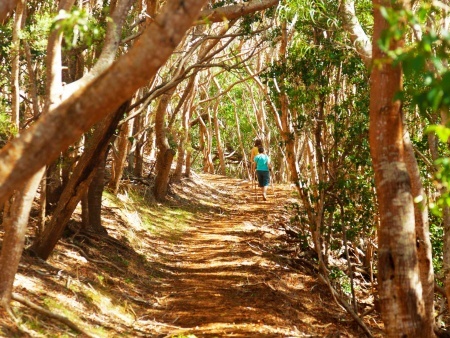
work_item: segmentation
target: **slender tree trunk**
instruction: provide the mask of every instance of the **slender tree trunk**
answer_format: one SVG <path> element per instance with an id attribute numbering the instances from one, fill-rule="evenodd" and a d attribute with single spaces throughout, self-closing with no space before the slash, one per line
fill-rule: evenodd
<path id="1" fill-rule="evenodd" d="M 378 275 L 379 289 L 382 317 L 385 324 L 386 333 L 388 337 L 434 337 L 433 326 L 429 323 L 425 308 L 419 271 L 416 241 L 414 206 L 413 197 L 411 191 L 411 182 L 405 160 L 405 148 L 403 138 L 403 126 L 402 111 L 400 102 L 394 100 L 395 95 L 401 88 L 402 71 L 400 67 L 387 63 L 383 64 L 373 68 L 371 76 L 369 140 L 375 175 L 375 182 L 379 206 L 380 217 L 378 263 L 379 270 Z M 375 10 L 374 19 L 374 32 L 373 41 L 378 41 L 382 32 L 388 25 L 381 15 L 380 10 Z M 381 60 L 384 56 L 376 43 L 373 46 L 373 56 L 375 60 Z M 388 5 L 385 1 L 374 0 L 373 4 L 375 8 Z M 403 41 L 391 41 L 394 49 L 403 46 Z M 397 6 L 406 5 L 401 2 Z"/>
<path id="2" fill-rule="evenodd" d="M 101 218 L 102 194 L 103 195 L 106 164 L 106 160 L 108 151 L 106 151 L 102 158 L 99 158 L 99 162 L 97 167 L 93 178 L 89 186 L 87 197 L 88 207 L 88 219 L 89 221 L 87 227 L 82 228 L 84 231 L 93 232 L 97 234 L 101 234 L 106 235 L 108 230 L 102 225 Z"/>
<path id="3" fill-rule="evenodd" d="M 156 160 L 156 174 L 154 192 L 155 198 L 160 201 L 164 200 L 168 192 L 169 178 L 172 163 L 175 153 L 169 146 L 166 133 L 165 118 L 170 100 L 173 94 L 175 87 L 173 89 L 163 94 L 158 105 L 155 116 L 155 129 L 156 145 L 158 149 L 158 152 Z"/>
<path id="4" fill-rule="evenodd" d="M 27 65 L 27 69 L 29 78 L 31 98 L 33 110 L 33 115 L 36 119 L 39 116 L 40 112 L 39 102 L 38 98 L 37 87 L 36 75 L 34 69 L 33 69 L 31 53 L 30 47 L 27 41 L 23 41 L 25 42 L 23 43 L 26 57 Z"/>
<path id="5" fill-rule="evenodd" d="M 192 152 L 191 150 L 187 150 L 186 153 L 185 170 L 184 176 L 189 178 L 191 175 L 192 156 Z M 188 138 L 188 145 L 190 142 L 190 138 Z"/>
<path id="6" fill-rule="evenodd" d="M 182 94 L 185 99 L 183 107 L 183 113 L 181 118 L 181 122 L 182 128 L 181 135 L 178 147 L 178 153 L 177 164 L 173 178 L 175 182 L 179 182 L 181 179 L 183 171 L 183 166 L 185 163 L 185 157 L 187 152 L 186 148 L 189 140 L 189 130 L 190 126 L 189 121 L 191 117 L 193 108 L 193 100 L 195 92 L 194 88 L 196 88 L 196 76 L 192 76 L 189 81 L 184 91 L 190 91 L 186 95 Z"/>
<path id="7" fill-rule="evenodd" d="M 5 234 L 2 246 L 0 260 L 0 306 L 8 307 L 11 299 L 13 284 L 23 250 L 24 246 L 26 230 L 28 225 L 29 215 L 36 192 L 43 174 L 44 170 L 41 170 L 26 184 L 23 190 L 14 192 L 9 208 L 5 208 L 9 212 L 3 216 L 3 225 L 5 229 Z"/>
<path id="8" fill-rule="evenodd" d="M 117 147 L 116 152 L 113 152 L 112 159 L 113 157 L 111 175 L 109 186 L 115 196 L 118 192 L 125 164 L 127 158 L 128 150 L 130 143 L 129 139 L 128 139 L 131 121 L 126 121 L 121 127 L 117 141 Z"/>
<path id="9" fill-rule="evenodd" d="M 14 21 L 11 52 L 12 52 L 11 72 L 12 92 L 12 123 L 17 126 L 21 125 L 20 124 L 20 112 L 19 108 L 20 102 L 20 75 L 19 71 L 20 67 L 20 38 L 19 36 L 22 25 L 24 10 L 24 0 L 19 0 L 17 6 Z"/>
<path id="10" fill-rule="evenodd" d="M 419 269 L 423 292 L 423 297 L 425 304 L 425 314 L 430 325 L 434 325 L 434 271 L 432 261 L 432 250 L 429 230 L 428 213 L 428 209 L 426 201 L 426 194 L 422 185 L 418 164 L 414 154 L 414 150 L 409 137 L 409 133 L 405 129 L 404 138 L 405 160 L 411 180 L 411 189 L 412 195 L 416 198 L 420 196 L 423 198 L 414 203 L 414 209 L 416 241 Z"/>
<path id="11" fill-rule="evenodd" d="M 145 115 L 139 115 L 135 120 L 133 128 L 134 132 L 133 134 L 139 133 L 140 135 L 135 139 L 136 144 L 134 154 L 134 168 L 133 172 L 136 177 L 141 177 L 143 172 L 144 156 L 143 150 L 147 139 L 147 132 L 142 130 L 144 127 L 144 121 Z"/>
<path id="12" fill-rule="evenodd" d="M 219 166 L 221 175 L 226 175 L 226 170 L 224 154 L 221 137 L 220 126 L 218 114 L 218 108 L 221 100 L 217 100 L 215 105 L 213 109 L 214 113 L 214 129 L 216 137 L 218 155 L 219 159 Z M 214 78 L 215 79 L 213 79 L 220 93 L 221 89 L 220 85 L 216 79 Z"/>
<path id="13" fill-rule="evenodd" d="M 237 129 L 237 134 L 240 147 L 243 154 L 243 161 L 247 176 L 251 181 L 253 173 L 250 173 L 250 170 L 249 161 L 247 158 L 247 151 L 243 145 L 242 136 L 240 128 L 240 124 L 239 115 L 237 109 L 235 109 L 234 112 Z"/>
<path id="14" fill-rule="evenodd" d="M 181 179 L 183 171 L 183 166 L 185 163 L 186 147 L 189 137 L 189 123 L 191 108 L 189 105 L 184 108 L 182 116 L 182 129 L 178 147 L 178 154 L 177 163 L 175 171 L 173 178 L 175 182 L 179 182 Z"/>
<path id="15" fill-rule="evenodd" d="M 9 307 L 15 277 L 24 246 L 26 230 L 28 223 L 29 215 L 36 192 L 43 174 L 42 169 L 32 176 L 20 191 L 15 191 L 12 195 L 9 202 L 4 206 L 3 222 L 3 226 L 5 230 L 0 258 L 0 306 Z M 19 79 L 20 75 L 19 70 L 20 44 L 19 33 L 22 26 L 24 7 L 23 1 L 20 1 L 17 6 L 13 31 L 13 44 L 12 83 L 13 92 L 12 107 L 12 122 L 19 131 L 20 125 L 19 92 L 20 88 Z"/>
<path id="16" fill-rule="evenodd" d="M 88 191 L 86 191 L 81 198 L 81 228 L 84 229 L 88 229 L 89 227 L 90 220 L 89 219 L 89 206 L 88 195 Z"/>

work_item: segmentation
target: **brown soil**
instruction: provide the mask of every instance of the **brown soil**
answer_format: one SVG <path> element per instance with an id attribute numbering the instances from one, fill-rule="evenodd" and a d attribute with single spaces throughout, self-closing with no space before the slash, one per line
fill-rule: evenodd
<path id="1" fill-rule="evenodd" d="M 288 186 L 277 185 L 269 190 L 268 201 L 261 201 L 250 182 L 219 176 L 201 174 L 173 187 L 167 204 L 152 203 L 146 211 L 149 224 L 155 225 L 151 229 L 145 228 L 138 220 L 141 211 L 129 207 L 119 208 L 106 201 L 104 223 L 109 233 L 108 237 L 75 233 L 78 225 L 74 223 L 47 263 L 25 255 L 17 276 L 15 292 L 56 313 L 66 316 L 94 337 L 357 337 L 364 337 L 363 331 L 332 299 L 328 287 L 321 282 L 308 265 L 293 264 L 299 251 L 288 238 L 282 226 L 289 218 L 284 206 L 292 199 L 292 192 Z M 19 330 L 2 311 L 0 335 L 7 337 L 35 336 L 40 337 L 82 336 L 61 323 L 14 301 L 13 309 L 21 322 Z M 379 320 L 371 317 L 370 325 L 374 335 L 380 337 Z M 179 216 L 181 211 L 191 216 Z"/>

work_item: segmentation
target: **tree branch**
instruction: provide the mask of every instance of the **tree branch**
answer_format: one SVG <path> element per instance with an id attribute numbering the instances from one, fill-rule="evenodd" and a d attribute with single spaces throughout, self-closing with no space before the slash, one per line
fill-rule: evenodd
<path id="1" fill-rule="evenodd" d="M 372 45 L 371 41 L 364 31 L 356 15 L 354 3 L 354 0 L 342 0 L 341 9 L 341 15 L 343 22 L 343 26 L 346 31 L 350 34 L 350 39 L 353 43 L 356 50 L 360 55 L 363 61 L 367 68 L 369 68 L 372 58 Z"/>
<path id="2" fill-rule="evenodd" d="M 246 2 L 241 4 L 217 8 L 205 10 L 200 13 L 200 19 L 195 22 L 196 25 L 200 25 L 205 24 L 216 22 L 222 22 L 228 20 L 236 19 L 274 6 L 278 4 L 280 0 L 255 0 L 250 2 Z"/>

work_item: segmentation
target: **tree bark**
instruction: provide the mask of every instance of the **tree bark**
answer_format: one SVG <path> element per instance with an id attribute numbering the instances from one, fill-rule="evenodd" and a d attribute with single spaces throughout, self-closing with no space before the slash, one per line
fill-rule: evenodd
<path id="1" fill-rule="evenodd" d="M 220 126 L 218 115 L 218 108 L 221 100 L 217 100 L 217 101 L 213 108 L 214 114 L 214 129 L 216 138 L 218 155 L 219 159 L 219 166 L 221 175 L 226 175 L 226 170 L 224 154 L 221 137 Z M 220 85 L 216 79 L 213 79 L 219 91 L 220 93 L 221 89 Z"/>
<path id="2" fill-rule="evenodd" d="M 0 3 L 0 24 L 4 24 L 13 10 L 19 2 L 24 2 L 24 0 L 2 0 Z"/>
<path id="3" fill-rule="evenodd" d="M 103 156 L 99 158 L 99 162 L 97 167 L 93 178 L 89 186 L 87 197 L 88 207 L 88 221 L 87 227 L 83 227 L 83 231 L 93 232 L 93 233 L 105 235 L 107 234 L 106 228 L 102 225 L 101 218 L 102 195 L 104 188 L 104 184 L 106 164 L 106 160 L 108 151 L 107 150 Z"/>
<path id="4" fill-rule="evenodd" d="M 351 40 L 356 50 L 360 56 L 367 68 L 369 68 L 371 64 L 372 58 L 372 44 L 369 37 L 366 34 L 362 28 L 356 15 L 355 10 L 354 0 L 343 0 L 341 3 L 341 17 L 342 15 L 344 29 L 349 32 Z"/>
<path id="5" fill-rule="evenodd" d="M 8 210 L 8 214 L 3 214 L 3 225 L 5 229 L 5 234 L 3 241 L 0 258 L 0 306 L 8 307 L 11 297 L 15 275 L 17 271 L 20 259 L 23 251 L 25 240 L 25 236 L 33 200 L 43 174 L 44 170 L 41 170 L 27 183 L 21 191 L 16 191 L 12 198 L 11 204 L 4 210 Z"/>
<path id="6" fill-rule="evenodd" d="M 185 156 L 187 152 L 186 150 L 189 138 L 189 130 L 190 126 L 189 121 L 192 114 L 194 93 L 197 92 L 193 89 L 196 87 L 196 76 L 192 76 L 189 81 L 185 89 L 185 93 L 183 93 L 183 98 L 186 100 L 183 104 L 183 111 L 181 119 L 181 127 L 182 127 L 177 153 L 178 151 L 177 165 L 173 177 L 175 183 L 181 181 L 183 170 L 183 166 L 185 163 Z"/>
<path id="7" fill-rule="evenodd" d="M 131 121 L 129 121 L 124 124 L 120 127 L 119 135 L 116 142 L 117 148 L 115 152 L 113 152 L 112 159 L 113 157 L 111 168 L 112 168 L 111 173 L 112 174 L 110 179 L 109 186 L 115 196 L 117 194 L 120 186 L 120 181 L 122 177 L 130 143 L 129 139 L 128 139 Z"/>
<path id="8" fill-rule="evenodd" d="M 256 0 L 248 2 L 245 2 L 241 4 L 222 7 L 211 9 L 203 10 L 200 14 L 200 20 L 197 21 L 196 24 L 201 24 L 215 22 L 222 22 L 226 20 L 230 20 L 239 18 L 243 16 L 251 14 L 255 12 L 264 10 L 274 6 L 278 4 L 279 0 Z"/>
<path id="9" fill-rule="evenodd" d="M 13 30 L 11 51 L 12 55 L 11 70 L 12 102 L 11 101 L 12 111 L 12 115 L 11 119 L 13 124 L 20 127 L 20 109 L 19 111 L 20 103 L 20 75 L 19 71 L 20 67 L 20 39 L 19 34 L 22 27 L 22 23 L 24 15 L 24 5 L 23 0 L 18 2 L 14 20 Z"/>
<path id="10" fill-rule="evenodd" d="M 434 325 L 434 271 L 432 261 L 432 251 L 429 227 L 429 221 L 428 208 L 426 200 L 426 195 L 421 181 L 419 169 L 412 144 L 407 130 L 405 130 L 403 138 L 405 153 L 405 161 L 411 181 L 411 192 L 414 198 L 421 197 L 418 201 L 414 203 L 414 215 L 415 223 L 416 243 L 418 259 L 420 282 L 421 280 L 423 292 L 422 291 L 425 307 L 425 316 L 427 317 L 428 325 Z"/>
<path id="11" fill-rule="evenodd" d="M 405 147 L 403 139 L 403 122 L 401 104 L 398 100 L 394 100 L 395 95 L 402 87 L 402 71 L 400 67 L 386 62 L 372 69 L 370 96 L 370 118 L 369 139 L 375 175 L 376 190 L 379 204 L 380 224 L 378 232 L 379 241 L 378 260 L 378 279 L 382 318 L 385 324 L 386 333 L 387 337 L 434 337 L 433 327 L 427 320 L 422 292 L 422 285 L 420 279 L 417 253 L 413 197 L 411 193 L 411 180 L 406 167 L 405 156 Z M 382 31 L 389 26 L 381 15 L 380 11 L 376 10 L 374 16 L 374 30 L 373 41 L 378 41 Z M 373 56 L 375 60 L 380 60 L 385 56 L 379 48 L 377 44 L 373 44 Z M 384 1 L 373 0 L 374 8 L 390 5 Z M 392 41 L 393 49 L 402 47 L 403 41 Z M 396 5 L 401 6 L 406 4 L 400 2 Z"/>
<path id="12" fill-rule="evenodd" d="M 171 166 L 175 152 L 175 151 L 171 149 L 168 143 L 166 132 L 165 119 L 167 108 L 175 88 L 162 95 L 155 114 L 155 130 L 156 144 L 158 151 L 156 159 L 156 174 L 154 192 L 155 198 L 159 201 L 163 201 L 167 195 Z"/>

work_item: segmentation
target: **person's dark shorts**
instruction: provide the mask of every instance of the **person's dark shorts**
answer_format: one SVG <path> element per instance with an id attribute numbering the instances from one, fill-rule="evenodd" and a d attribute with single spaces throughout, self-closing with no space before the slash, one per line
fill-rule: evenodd
<path id="1" fill-rule="evenodd" d="M 269 186 L 270 180 L 270 175 L 269 171 L 259 171 L 257 170 L 256 172 L 258 180 L 259 186 L 260 187 Z"/>

